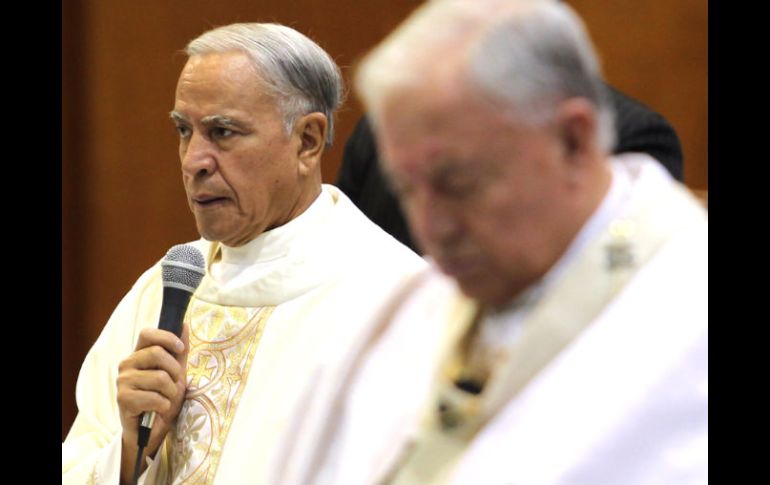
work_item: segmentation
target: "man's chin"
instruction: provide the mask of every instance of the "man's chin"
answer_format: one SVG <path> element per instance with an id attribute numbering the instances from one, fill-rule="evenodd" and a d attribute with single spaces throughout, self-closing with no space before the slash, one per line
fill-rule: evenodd
<path id="1" fill-rule="evenodd" d="M 206 240 L 210 242 L 218 242 L 223 244 L 227 246 L 232 246 L 232 244 L 228 244 L 228 234 L 222 231 L 217 231 L 210 228 L 204 228 L 198 225 L 198 231 L 201 237 Z"/>
<path id="2" fill-rule="evenodd" d="M 461 291 L 468 297 L 473 299 L 484 305 L 496 308 L 505 306 L 514 299 L 515 295 L 512 295 L 510 289 L 496 283 L 488 277 L 482 276 L 477 278 L 465 278 L 463 279 L 455 278 Z"/>

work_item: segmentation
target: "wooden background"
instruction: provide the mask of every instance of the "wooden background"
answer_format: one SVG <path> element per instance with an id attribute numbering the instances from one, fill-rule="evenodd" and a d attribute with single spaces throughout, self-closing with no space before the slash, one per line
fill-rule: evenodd
<path id="1" fill-rule="evenodd" d="M 75 417 L 74 386 L 81 362 L 119 300 L 144 270 L 163 256 L 170 246 L 199 237 L 186 204 L 177 155 L 177 135 L 167 115 L 173 106 L 176 79 L 186 59 L 179 51 L 193 38 L 212 27 L 234 22 L 273 21 L 290 25 L 316 40 L 340 65 L 348 83 L 356 61 L 422 1 L 416 0 L 130 0 L 67 0 L 62 6 L 62 440 Z M 685 157 L 685 181 L 693 189 L 708 190 L 708 19 L 707 2 L 699 0 L 618 0 L 612 2 L 573 0 L 568 2 L 583 16 L 601 55 L 606 77 L 611 84 L 662 113 L 673 125 L 681 138 Z M 334 182 L 344 144 L 362 110 L 353 93 L 339 114 L 336 142 L 323 161 L 324 182 Z"/>

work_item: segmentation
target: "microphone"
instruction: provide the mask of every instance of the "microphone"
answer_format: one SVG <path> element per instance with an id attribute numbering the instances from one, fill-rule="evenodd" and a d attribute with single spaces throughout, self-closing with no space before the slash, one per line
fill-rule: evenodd
<path id="1" fill-rule="evenodd" d="M 192 246 L 184 244 L 179 244 L 169 249 L 161 264 L 162 268 L 163 290 L 162 303 L 158 327 L 160 329 L 170 331 L 179 337 L 181 334 L 183 319 L 192 294 L 199 285 L 205 273 L 205 259 L 199 250 Z M 139 446 L 146 446 L 155 417 L 155 412 L 149 412 L 142 415 L 139 431 Z"/>

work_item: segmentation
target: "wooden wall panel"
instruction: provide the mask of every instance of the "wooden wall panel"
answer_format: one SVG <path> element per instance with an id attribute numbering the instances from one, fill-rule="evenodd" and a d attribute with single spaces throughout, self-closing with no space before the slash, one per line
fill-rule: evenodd
<path id="1" fill-rule="evenodd" d="M 67 0 L 62 7 L 62 438 L 75 418 L 74 381 L 84 357 L 112 311 L 136 278 L 173 244 L 197 238 L 194 221 L 186 206 L 177 153 L 177 137 L 167 113 L 173 107 L 175 83 L 186 58 L 179 52 L 189 40 L 213 26 L 242 21 L 277 21 L 294 27 L 318 41 L 339 64 L 348 83 L 356 60 L 422 1 L 418 0 L 264 0 L 211 1 L 207 0 Z M 611 82 L 666 115 L 678 130 L 685 148 L 687 180 L 693 187 L 707 189 L 706 4 L 695 0 L 625 0 L 618 2 L 593 2 L 586 0 L 572 2 L 591 28 Z M 325 182 L 335 181 L 343 146 L 362 110 L 353 94 L 339 114 L 336 144 L 324 157 L 323 174 Z"/>

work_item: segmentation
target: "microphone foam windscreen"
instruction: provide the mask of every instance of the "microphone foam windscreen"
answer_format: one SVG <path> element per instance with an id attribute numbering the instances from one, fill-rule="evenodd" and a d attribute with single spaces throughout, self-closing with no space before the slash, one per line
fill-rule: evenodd
<path id="1" fill-rule="evenodd" d="M 199 250 L 192 246 L 184 244 L 180 244 L 170 248 L 161 264 L 162 268 L 162 273 L 163 285 L 182 289 L 193 293 L 200 283 L 205 273 L 205 261 L 203 256 Z"/>

